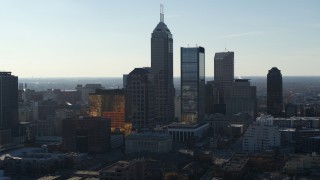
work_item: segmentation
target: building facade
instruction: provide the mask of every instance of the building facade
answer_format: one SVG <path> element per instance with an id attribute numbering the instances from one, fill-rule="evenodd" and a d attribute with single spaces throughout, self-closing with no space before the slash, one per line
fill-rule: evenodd
<path id="1" fill-rule="evenodd" d="M 280 117 L 282 116 L 283 102 L 283 91 L 282 76 L 281 72 L 278 68 L 274 67 L 268 71 L 267 78 L 267 114 L 269 114 L 275 117 Z"/>
<path id="2" fill-rule="evenodd" d="M 172 150 L 172 142 L 171 138 L 168 134 L 148 133 L 138 133 L 127 136 L 125 143 L 125 147 L 126 153 L 149 152 L 158 153 L 167 153 Z"/>
<path id="3" fill-rule="evenodd" d="M 63 120 L 62 125 L 62 141 L 63 149 L 67 151 L 79 152 L 86 153 L 103 153 L 107 152 L 110 148 L 110 119 L 99 117 L 79 117 L 75 118 L 68 118 Z"/>
<path id="4" fill-rule="evenodd" d="M 220 52 L 215 54 L 214 61 L 214 84 L 217 89 L 217 104 L 225 104 L 227 99 L 229 98 L 230 92 L 233 85 L 234 79 L 234 52 L 228 52 L 230 51 L 226 52 Z"/>
<path id="5" fill-rule="evenodd" d="M 151 39 L 151 70 L 153 77 L 153 81 L 154 91 L 152 107 L 154 109 L 154 113 L 155 123 L 159 125 L 166 125 L 174 120 L 174 96 L 173 73 L 173 40 L 172 35 L 166 24 L 165 25 L 164 20 L 163 11 L 160 14 L 160 21 L 153 31 Z"/>
<path id="6" fill-rule="evenodd" d="M 18 77 L 11 74 L 11 72 L 0 72 L 0 129 L 11 129 L 18 124 Z"/>
<path id="7" fill-rule="evenodd" d="M 174 142 L 186 142 L 190 140 L 197 140 L 203 138 L 208 132 L 209 127 L 209 123 L 190 124 L 174 123 L 167 126 L 168 130 L 167 128 L 168 133 L 171 137 Z"/>
<path id="8" fill-rule="evenodd" d="M 250 86 L 250 83 L 248 79 L 236 79 L 230 93 L 230 98 L 226 100 L 226 114 L 229 115 L 240 113 L 245 113 L 249 114 L 252 118 L 253 120 L 256 118 L 257 114 L 257 104 L 256 91 L 256 87 L 254 86 Z"/>
<path id="9" fill-rule="evenodd" d="M 128 118 L 131 122 L 134 129 L 147 128 L 155 127 L 152 116 L 152 110 L 150 106 L 151 103 L 149 99 L 151 92 L 151 80 L 150 68 L 136 68 L 127 75 L 127 84 L 125 88 L 126 90 L 126 113 Z"/>
<path id="10" fill-rule="evenodd" d="M 143 180 L 147 179 L 146 166 L 146 161 L 143 159 L 134 159 L 136 160 L 128 161 L 119 161 L 99 171 L 99 179 L 102 180 Z"/>
<path id="11" fill-rule="evenodd" d="M 105 90 L 97 89 L 95 93 L 93 93 L 89 94 L 89 116 L 95 117 L 99 117 L 101 116 L 112 119 L 111 120 L 111 128 L 115 129 L 120 128 L 125 125 L 125 94 L 123 90 L 119 89 L 111 89 Z"/>
<path id="12" fill-rule="evenodd" d="M 248 152 L 262 152 L 266 150 L 270 150 L 277 147 L 280 147 L 281 135 L 277 126 L 268 125 L 261 122 L 254 122 L 254 123 L 250 125 L 244 134 L 242 138 L 242 150 Z"/>
<path id="13" fill-rule="evenodd" d="M 194 124 L 199 122 L 199 120 L 203 120 L 205 113 L 205 50 L 203 47 L 187 48 L 182 47 L 181 50 L 181 122 L 189 124 Z"/>

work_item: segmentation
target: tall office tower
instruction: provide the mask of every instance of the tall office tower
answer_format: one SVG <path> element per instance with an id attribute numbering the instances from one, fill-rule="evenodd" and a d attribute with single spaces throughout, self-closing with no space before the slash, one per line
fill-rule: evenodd
<path id="1" fill-rule="evenodd" d="M 0 72 L 0 129 L 10 129 L 14 127 L 14 126 L 18 124 L 18 77 L 16 76 L 11 75 L 11 72 Z"/>
<path id="2" fill-rule="evenodd" d="M 130 72 L 127 77 L 126 94 L 127 92 L 126 99 L 126 113 L 128 114 L 128 118 L 131 122 L 134 129 L 147 128 L 151 128 L 155 126 L 152 120 L 152 116 L 149 100 L 151 88 L 150 81 L 151 76 L 150 75 L 150 68 L 136 68 Z"/>
<path id="3" fill-rule="evenodd" d="M 256 87 L 254 86 L 250 86 L 250 84 L 249 79 L 236 79 L 233 86 L 231 90 L 230 96 L 226 101 L 226 113 L 227 115 L 231 115 L 239 113 L 246 113 L 252 117 L 252 120 L 255 120 L 257 115 L 257 104 L 256 91 Z"/>
<path id="4" fill-rule="evenodd" d="M 227 99 L 229 98 L 231 89 L 233 85 L 234 79 L 234 52 L 228 52 L 220 52 L 215 54 L 214 61 L 214 82 L 215 86 L 217 89 L 217 96 L 219 97 L 215 98 L 218 100 L 217 104 L 225 104 Z"/>
<path id="5" fill-rule="evenodd" d="M 166 24 L 164 22 L 163 8 L 161 5 L 160 21 L 153 31 L 151 39 L 151 72 L 153 76 L 154 96 L 153 94 L 152 104 L 154 111 L 154 117 L 156 125 L 164 125 L 168 124 L 172 122 L 174 118 L 174 96 L 173 73 L 173 42 L 172 35 Z"/>
<path id="6" fill-rule="evenodd" d="M 110 118 L 111 120 L 111 126 L 112 130 L 120 128 L 124 126 L 125 122 L 125 94 L 123 90 L 117 89 L 111 89 L 105 90 L 97 89 L 95 93 L 93 93 L 89 94 L 89 116 L 94 117 L 101 117 Z"/>
<path id="7" fill-rule="evenodd" d="M 189 124 L 193 124 L 197 123 L 203 119 L 205 114 L 205 50 L 203 47 L 187 48 L 182 47 L 181 50 L 181 122 Z"/>
<path id="8" fill-rule="evenodd" d="M 268 71 L 267 78 L 267 113 L 275 117 L 283 116 L 282 115 L 283 103 L 283 95 L 282 76 L 281 72 L 278 68 L 274 67 Z"/>

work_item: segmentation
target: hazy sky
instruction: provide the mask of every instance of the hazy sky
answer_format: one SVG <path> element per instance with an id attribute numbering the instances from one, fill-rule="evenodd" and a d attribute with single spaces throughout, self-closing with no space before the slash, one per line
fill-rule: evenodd
<path id="1" fill-rule="evenodd" d="M 165 1 L 149 0 L 119 0 L 115 1 L 99 0 L 0 0 L 0 70 L 12 71 L 14 75 L 21 77 L 118 77 L 130 72 L 133 68 L 150 66 L 150 43 L 151 33 L 159 21 L 159 10 L 160 3 L 164 4 L 165 22 L 173 34 L 174 44 L 174 76 L 180 76 L 180 47 L 203 46 L 206 51 L 206 76 L 213 76 L 213 61 L 214 53 L 226 50 L 235 51 L 235 76 L 260 75 L 265 76 L 271 67 L 276 66 L 281 70 L 283 75 L 320 75 L 320 0 L 227 0 L 222 1 L 169 0 Z"/>

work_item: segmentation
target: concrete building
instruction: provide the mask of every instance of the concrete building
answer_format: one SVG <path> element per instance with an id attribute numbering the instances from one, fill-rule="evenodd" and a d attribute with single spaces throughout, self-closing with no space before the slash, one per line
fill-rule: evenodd
<path id="1" fill-rule="evenodd" d="M 261 152 L 266 150 L 270 150 L 277 147 L 280 147 L 280 142 L 281 136 L 278 127 L 262 123 L 257 122 L 253 122 L 248 128 L 244 134 L 242 138 L 242 150 L 248 152 Z"/>
<path id="2" fill-rule="evenodd" d="M 295 104 L 289 103 L 285 105 L 285 117 L 288 118 L 293 117 L 297 117 L 298 115 L 298 106 Z"/>
<path id="3" fill-rule="evenodd" d="M 271 125 L 277 126 L 280 128 L 313 128 L 317 129 L 320 128 L 320 118 L 318 117 L 299 117 L 281 118 L 276 118 L 272 116 L 268 115 L 262 115 L 256 119 L 256 121 L 265 123 Z"/>
<path id="4" fill-rule="evenodd" d="M 303 152 L 312 153 L 314 152 L 319 154 L 320 152 L 320 136 L 316 136 L 314 137 L 310 137 L 305 139 L 303 142 L 302 150 Z"/>
<path id="5" fill-rule="evenodd" d="M 126 90 L 126 112 L 128 119 L 132 123 L 132 127 L 135 129 L 147 128 L 151 128 L 155 127 L 153 119 L 152 108 L 150 107 L 151 103 L 151 96 L 152 90 L 151 79 L 152 77 L 150 72 L 150 68 L 136 68 L 130 72 L 127 76 L 127 84 L 125 88 Z"/>
<path id="6" fill-rule="evenodd" d="M 315 153 L 311 153 L 313 154 L 303 155 L 299 155 L 297 154 L 291 155 L 290 160 L 286 162 L 286 164 L 284 168 L 283 168 L 286 173 L 291 174 L 298 175 L 296 174 L 301 174 L 307 171 L 304 170 L 316 169 L 314 170 L 317 170 L 320 166 L 320 156 Z"/>
<path id="7" fill-rule="evenodd" d="M 192 48 L 186 47 L 181 47 L 181 117 L 181 122 L 189 124 L 195 124 L 203 121 L 205 113 L 205 49 L 202 47 L 196 47 Z"/>
<path id="8" fill-rule="evenodd" d="M 82 103 L 87 104 L 88 102 L 89 95 L 90 93 L 94 93 L 96 90 L 97 89 L 106 89 L 100 84 L 86 84 L 85 86 L 81 85 L 77 85 L 76 90 L 80 92 L 81 96 L 81 99 Z"/>
<path id="9" fill-rule="evenodd" d="M 99 173 L 99 179 L 102 180 L 144 180 L 147 178 L 146 169 L 146 163 L 144 159 L 136 159 L 132 161 L 118 161 L 118 162 L 100 170 Z"/>
<path id="10" fill-rule="evenodd" d="M 76 152 L 87 153 L 103 153 L 107 152 L 110 148 L 110 119 L 106 118 L 98 117 L 81 117 L 77 118 L 68 118 L 63 120 L 62 125 L 62 145 L 64 150 Z"/>
<path id="11" fill-rule="evenodd" d="M 181 117 L 181 97 L 179 96 L 175 96 L 174 100 L 175 108 L 175 117 L 176 121 L 179 121 L 180 123 Z"/>
<path id="12" fill-rule="evenodd" d="M 298 152 L 304 152 L 304 145 L 306 145 L 305 142 L 308 141 L 308 138 L 320 136 L 320 129 L 307 128 L 304 128 L 300 129 L 296 129 L 295 133 L 294 134 L 294 139 L 295 151 Z M 311 141 L 309 139 L 309 143 L 312 142 L 312 140 L 315 144 L 313 145 L 316 145 L 317 141 L 317 138 L 313 139 L 311 139 Z"/>
<path id="13" fill-rule="evenodd" d="M 242 128 L 244 132 L 252 122 L 252 117 L 251 117 L 247 114 L 242 113 L 238 113 L 238 114 L 229 115 L 217 114 L 212 114 L 205 117 L 205 122 L 208 123 L 209 123 L 210 132 L 211 136 L 213 134 L 218 134 L 225 135 L 229 134 L 229 133 L 231 125 L 232 124 L 244 125 L 243 126 Z"/>
<path id="14" fill-rule="evenodd" d="M 270 69 L 267 75 L 267 113 L 270 115 L 277 117 L 282 117 L 283 103 L 283 93 L 282 76 L 281 72 L 278 68 L 274 67 L 271 69 Z"/>
<path id="15" fill-rule="evenodd" d="M 11 74 L 11 72 L 0 72 L 0 129 L 2 130 L 7 129 L 11 129 L 14 136 L 15 134 L 16 136 L 15 128 L 14 127 L 18 125 L 18 119 L 19 121 L 18 114 L 18 77 Z"/>
<path id="16" fill-rule="evenodd" d="M 248 170 L 249 159 L 246 155 L 236 154 L 226 163 L 221 167 L 221 170 L 223 174 L 223 179 L 243 179 L 245 175 Z"/>
<path id="17" fill-rule="evenodd" d="M 174 123 L 167 126 L 168 133 L 171 137 L 174 142 L 187 142 L 188 140 L 195 139 L 200 139 L 204 137 L 208 132 L 209 127 L 209 123 L 188 124 L 179 123 Z"/>
<path id="18" fill-rule="evenodd" d="M 22 175 L 28 175 L 32 176 L 37 175 L 53 173 L 57 170 L 65 167 L 66 156 L 63 154 L 41 153 L 26 153 L 20 155 L 16 157 L 6 156 L 6 157 L 3 161 L 5 173 L 7 175 L 13 176 Z"/>
<path id="19" fill-rule="evenodd" d="M 151 71 L 153 78 L 154 93 L 152 102 L 152 108 L 154 109 L 154 113 L 155 123 L 158 125 L 166 125 L 170 123 L 174 120 L 174 96 L 173 73 L 173 40 L 172 35 L 168 27 L 164 22 L 163 8 L 161 8 L 160 21 L 152 33 L 151 42 Z"/>
<path id="20" fill-rule="evenodd" d="M 252 118 L 253 120 L 256 118 L 257 114 L 257 104 L 256 91 L 256 87 L 254 86 L 250 86 L 250 84 L 249 79 L 236 79 L 231 89 L 230 95 L 229 99 L 226 100 L 226 114 L 229 115 L 240 113 L 245 113 L 249 114 Z"/>
<path id="21" fill-rule="evenodd" d="M 149 152 L 158 153 L 166 153 L 172 150 L 172 141 L 170 136 L 166 134 L 146 133 L 137 133 L 135 134 L 130 134 L 130 135 L 126 137 L 125 144 L 125 149 L 126 153 Z"/>
<path id="22" fill-rule="evenodd" d="M 217 90 L 214 86 L 214 81 L 207 81 L 206 85 L 205 86 L 205 113 L 206 115 L 213 114 L 214 114 L 214 104 L 218 103 L 216 98 L 218 97 L 217 94 L 218 91 Z"/>
<path id="23" fill-rule="evenodd" d="M 218 90 L 217 95 L 219 97 L 215 98 L 219 101 L 215 104 L 225 104 L 227 99 L 229 98 L 231 89 L 233 85 L 234 79 L 234 52 L 228 52 L 220 52 L 215 54 L 214 61 L 214 85 L 217 89 Z"/>

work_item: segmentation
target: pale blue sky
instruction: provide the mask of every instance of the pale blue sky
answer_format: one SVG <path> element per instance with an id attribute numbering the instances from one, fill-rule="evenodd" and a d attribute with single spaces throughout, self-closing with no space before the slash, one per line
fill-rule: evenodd
<path id="1" fill-rule="evenodd" d="M 118 77 L 130 72 L 133 68 L 150 66 L 150 43 L 151 33 L 159 21 L 159 3 L 164 4 L 165 22 L 173 34 L 174 44 L 174 76 L 180 76 L 180 47 L 200 45 L 206 49 L 206 76 L 213 76 L 213 61 L 214 53 L 226 50 L 235 51 L 235 75 L 240 76 L 260 75 L 265 76 L 271 67 L 276 66 L 281 70 L 283 75 L 320 75 L 320 0 L 242 0 L 216 1 L 212 0 L 202 1 L 186 0 L 180 1 L 176 0 L 158 1 L 145 0 L 127 1 L 119 0 L 115 1 L 99 0 L 0 0 L 0 70 L 12 71 L 14 75 L 21 77 Z"/>

